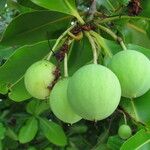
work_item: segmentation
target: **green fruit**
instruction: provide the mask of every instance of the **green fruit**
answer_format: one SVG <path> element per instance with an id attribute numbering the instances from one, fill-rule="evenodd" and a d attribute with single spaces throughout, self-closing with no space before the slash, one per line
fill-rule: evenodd
<path id="1" fill-rule="evenodd" d="M 122 92 L 122 96 L 129 98 L 133 98 L 138 97 L 142 95 L 147 92 L 150 88 L 150 62 L 148 58 L 146 56 L 139 52 L 132 50 L 124 50 L 126 51 L 122 51 L 113 56 L 112 60 L 109 62 L 108 67 L 115 73 L 119 80 L 121 85 Z"/>
<path id="2" fill-rule="evenodd" d="M 74 113 L 70 106 L 68 102 L 67 93 L 68 82 L 69 80 L 70 79 L 66 78 L 62 80 L 60 80 L 60 81 L 56 83 L 51 92 L 50 97 L 50 104 L 52 112 L 56 115 L 56 117 L 63 121 L 64 122 L 72 124 L 82 119 L 81 118 L 81 117 Z"/>
<path id="3" fill-rule="evenodd" d="M 124 124 L 120 126 L 118 132 L 118 136 L 119 134 L 120 138 L 124 139 L 128 139 L 132 134 L 132 132 L 130 126 L 129 126 L 125 124 Z"/>
<path id="4" fill-rule="evenodd" d="M 48 86 L 52 83 L 55 78 L 54 74 L 52 73 L 54 72 L 56 68 L 55 65 L 54 65 L 48 61 L 44 60 L 41 60 L 31 65 L 28 69 L 25 74 L 24 80 L 25 82 L 25 86 L 27 90 L 30 94 L 32 96 L 38 99 L 45 99 L 49 96 L 50 92 L 50 89 L 48 89 Z"/>
<path id="5" fill-rule="evenodd" d="M 103 66 L 94 64 L 90 64 L 82 67 L 76 72 L 75 73 L 69 81 L 68 88 L 68 98 L 70 105 L 75 112 L 84 119 L 91 120 L 95 121 L 104 119 L 111 115 L 114 112 L 118 105 L 120 101 L 121 94 L 121 90 L 119 82 L 116 76 L 112 71 L 107 68 Z"/>

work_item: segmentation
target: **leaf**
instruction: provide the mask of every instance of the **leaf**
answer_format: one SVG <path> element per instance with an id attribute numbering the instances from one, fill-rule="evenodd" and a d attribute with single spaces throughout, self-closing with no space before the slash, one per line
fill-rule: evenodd
<path id="1" fill-rule="evenodd" d="M 70 129 L 69 135 L 78 134 L 82 134 L 87 132 L 88 128 L 86 125 L 73 125 Z"/>
<path id="2" fill-rule="evenodd" d="M 10 57 L 15 50 L 15 48 L 11 47 L 7 47 L 0 45 L 0 59 L 8 59 L 8 57 Z"/>
<path id="3" fill-rule="evenodd" d="M 28 113 L 32 114 L 33 115 L 39 115 L 45 111 L 49 109 L 50 111 L 50 105 L 49 107 L 48 101 L 43 101 L 36 99 L 32 99 L 27 105 L 26 109 Z"/>
<path id="4" fill-rule="evenodd" d="M 137 98 L 133 100 L 128 99 L 126 98 L 122 98 L 120 105 L 128 114 L 138 122 L 142 122 L 142 123 L 147 125 L 150 126 L 150 116 L 149 118 L 150 110 L 149 108 L 150 104 L 150 89 L 147 93 L 142 96 Z"/>
<path id="5" fill-rule="evenodd" d="M 110 148 L 112 150 L 120 150 L 120 148 L 124 141 L 117 135 L 118 136 L 110 136 L 108 139 L 107 144 L 108 148 Z"/>
<path id="6" fill-rule="evenodd" d="M 47 40 L 48 36 L 52 39 L 57 37 L 63 30 L 67 26 L 68 26 L 70 22 L 71 16 L 63 14 L 57 12 L 43 11 L 36 11 L 32 12 L 26 13 L 20 15 L 14 19 L 12 21 L 8 26 L 6 29 L 6 30 L 3 35 L 2 39 L 0 43 L 1 45 L 14 46 L 19 46 L 23 45 L 30 44 L 30 45 L 37 42 Z M 59 23 L 59 27 L 58 25 Z"/>
<path id="7" fill-rule="evenodd" d="M 43 133 L 48 140 L 52 143 L 59 146 L 65 146 L 67 143 L 67 139 L 64 132 L 61 127 L 62 126 L 60 126 L 57 124 L 51 121 L 46 120 L 48 119 L 39 118 L 41 130 L 43 131 Z"/>
<path id="8" fill-rule="evenodd" d="M 86 64 L 92 60 L 93 59 L 91 46 L 87 38 L 85 36 L 83 39 L 79 41 L 75 41 L 75 43 L 73 45 L 72 49 L 70 49 L 70 51 L 68 55 L 68 67 L 69 75 L 71 75 L 82 66 Z"/>
<path id="9" fill-rule="evenodd" d="M 142 8 L 145 8 L 141 10 L 143 11 L 142 12 L 141 11 L 140 16 L 148 17 L 149 19 L 150 15 L 150 9 L 149 0 L 145 0 L 141 2 Z"/>
<path id="10" fill-rule="evenodd" d="M 48 147 L 43 150 L 52 150 L 52 148 Z"/>
<path id="11" fill-rule="evenodd" d="M 21 128 L 19 132 L 18 138 L 20 143 L 26 143 L 31 141 L 35 136 L 37 132 L 38 128 L 38 122 L 35 117 L 30 117 L 26 122 L 24 126 L 22 127 Z"/>
<path id="12" fill-rule="evenodd" d="M 18 2 L 10 0 L 7 0 L 8 9 L 9 8 L 14 9 L 19 11 L 19 13 L 21 13 L 32 12 L 33 10 L 33 9 L 26 7 L 23 6 L 18 3 Z"/>
<path id="13" fill-rule="evenodd" d="M 6 133 L 6 137 L 7 136 L 12 139 L 16 141 L 18 141 L 18 138 L 16 134 L 11 128 L 7 127 Z"/>
<path id="14" fill-rule="evenodd" d="M 6 129 L 2 123 L 0 123 L 0 141 L 4 139 L 5 137 L 5 135 Z"/>
<path id="15" fill-rule="evenodd" d="M 72 15 L 76 16 L 77 11 L 76 8 L 75 4 L 75 0 L 57 0 L 57 2 L 56 4 L 56 0 L 49 0 L 51 1 L 43 0 L 31 0 L 31 1 L 40 6 L 48 9 L 54 11 L 56 11 Z"/>
<path id="16" fill-rule="evenodd" d="M 48 53 L 49 52 L 49 48 L 46 40 L 42 42 L 32 45 L 28 46 L 24 46 L 16 50 L 13 54 L 6 62 L 3 66 L 0 67 L 0 93 L 5 94 L 7 93 L 9 89 L 11 90 L 10 97 L 14 98 L 13 99 L 13 100 L 20 101 L 24 100 L 26 91 L 24 86 L 19 84 L 24 84 L 23 81 L 24 80 L 20 81 L 28 67 L 35 62 L 39 60 L 44 58 Z M 51 40 L 50 43 L 53 44 L 54 40 Z M 22 99 L 21 97 L 21 93 L 23 94 Z M 16 85 L 18 87 L 13 87 Z M 28 97 L 29 95 L 27 94 L 26 96 Z M 20 96 L 18 97 L 18 99 L 16 95 Z M 23 87 L 22 88 L 22 89 L 19 88 Z M 14 89 L 14 93 L 13 91 Z M 21 82 L 18 82 L 19 81 Z"/>
<path id="17" fill-rule="evenodd" d="M 4 8 L 7 0 L 1 0 L 0 3 L 0 11 Z"/>
<path id="18" fill-rule="evenodd" d="M 149 42 L 150 44 L 150 39 L 149 39 L 145 30 L 135 24 L 131 23 L 127 23 L 122 30 L 119 31 L 122 33 L 125 43 L 130 43 L 141 46 L 148 48 L 150 48 Z"/>
<path id="19" fill-rule="evenodd" d="M 143 146 L 149 142 L 150 142 L 150 132 L 146 131 L 142 129 L 143 130 L 138 131 L 135 135 L 128 139 L 122 146 L 120 150 L 134 150 L 132 149 L 137 150 L 138 150 L 143 147 Z"/>
<path id="20" fill-rule="evenodd" d="M 102 47 L 102 48 L 104 52 L 102 53 L 105 53 L 106 56 L 111 56 L 112 54 L 112 53 L 106 42 L 106 40 L 100 35 L 94 31 L 89 32 L 95 37 L 99 46 Z"/>
<path id="21" fill-rule="evenodd" d="M 8 95 L 11 100 L 18 102 L 24 101 L 25 100 L 31 98 L 31 96 L 27 91 L 24 84 L 24 79 L 23 76 L 20 80 L 19 79 L 17 83 L 16 83 L 11 87 L 8 89 L 10 90 L 9 95 Z"/>
<path id="22" fill-rule="evenodd" d="M 142 53 L 148 57 L 150 60 L 150 49 L 144 48 L 144 47 L 132 44 L 129 44 L 127 45 L 128 49 L 129 49 L 138 51 Z"/>
<path id="23" fill-rule="evenodd" d="M 1 139 L 0 142 L 0 150 L 3 150 L 3 144 Z"/>
<path id="24" fill-rule="evenodd" d="M 36 148 L 32 146 L 33 147 L 30 147 L 26 150 L 38 150 Z"/>
<path id="25" fill-rule="evenodd" d="M 35 10 L 40 10 L 45 9 L 35 4 L 29 0 L 17 0 L 18 3 L 23 6 L 31 8 Z"/>

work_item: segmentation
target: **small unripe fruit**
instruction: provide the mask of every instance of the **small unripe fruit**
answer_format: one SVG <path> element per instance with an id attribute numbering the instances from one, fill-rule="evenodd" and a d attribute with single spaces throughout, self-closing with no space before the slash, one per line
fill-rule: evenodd
<path id="1" fill-rule="evenodd" d="M 115 73 L 119 80 L 121 85 L 122 92 L 122 96 L 129 98 L 135 98 L 140 96 L 146 93 L 150 88 L 150 60 L 143 54 L 139 52 L 132 50 L 124 50 L 126 51 L 121 51 L 115 55 L 113 57 L 110 61 L 108 65 L 109 68 Z"/>
<path id="2" fill-rule="evenodd" d="M 118 136 L 119 134 L 120 138 L 124 139 L 128 139 L 132 134 L 132 132 L 130 126 L 129 126 L 125 124 L 124 124 L 120 126 L 118 132 Z"/>
<path id="3" fill-rule="evenodd" d="M 31 65 L 27 70 L 25 74 L 24 80 L 25 82 L 25 86 L 27 90 L 30 94 L 32 96 L 38 99 L 45 99 L 49 96 L 50 92 L 50 89 L 48 87 L 54 80 L 55 79 L 55 75 L 53 74 L 56 68 L 55 65 L 54 65 L 48 61 L 44 60 L 41 60 Z"/>
<path id="4" fill-rule="evenodd" d="M 69 81 L 68 88 L 68 100 L 73 110 L 80 116 L 85 119 L 95 121 L 104 119 L 111 115 L 114 112 L 118 105 L 120 101 L 121 94 L 121 90 L 119 82 L 116 76 L 112 71 L 107 68 L 103 66 L 94 64 L 92 64 L 84 66 L 74 73 L 74 74 Z"/>
<path id="5" fill-rule="evenodd" d="M 73 111 L 70 106 L 68 102 L 67 93 L 68 83 L 69 79 L 68 78 L 64 78 L 66 79 L 63 79 L 57 82 L 53 88 L 50 95 L 50 104 L 52 112 L 56 115 L 55 116 L 64 122 L 72 124 L 82 119 L 80 116 L 79 116 L 74 112 Z"/>

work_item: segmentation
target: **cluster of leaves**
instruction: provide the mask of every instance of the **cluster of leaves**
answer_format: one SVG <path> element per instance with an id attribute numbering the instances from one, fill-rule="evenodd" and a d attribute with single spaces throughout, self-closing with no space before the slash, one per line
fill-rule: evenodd
<path id="1" fill-rule="evenodd" d="M 48 1 L 44 0 L 19 0 L 15 1 L 11 0 L 2 0 L 0 3 L 0 8 L 4 7 L 7 2 L 9 8 L 3 9 L 4 14 L 0 13 L 4 16 L 8 13 L 8 9 L 14 10 L 8 19 L 7 17 L 3 20 L 10 22 L 3 34 L 0 43 L 0 58 L 1 62 L 0 73 L 0 127 L 0 149 L 16 149 L 21 150 L 25 149 L 32 150 L 39 149 L 43 150 L 58 149 L 77 150 L 83 149 L 104 150 L 109 149 L 116 150 L 120 149 L 124 150 L 137 149 L 146 150 L 150 149 L 150 143 L 149 145 L 150 136 L 149 132 L 150 120 L 149 116 L 150 112 L 149 107 L 150 91 L 141 97 L 138 98 L 131 101 L 125 98 L 122 98 L 119 108 L 127 115 L 127 120 L 132 128 L 134 135 L 129 140 L 125 141 L 121 139 L 117 136 L 117 131 L 119 126 L 123 121 L 123 115 L 117 111 L 109 118 L 103 121 L 96 123 L 82 120 L 74 125 L 71 126 L 64 124 L 53 115 L 50 111 L 49 104 L 45 101 L 40 101 L 32 98 L 26 90 L 23 81 L 24 74 L 28 67 L 35 62 L 43 58 L 49 53 L 50 49 L 47 41 L 49 40 L 50 45 L 52 46 L 61 33 L 65 31 L 78 16 L 77 7 L 79 10 L 81 15 L 87 15 L 92 0 L 80 0 L 76 1 L 76 6 L 74 0 L 56 0 L 52 0 Z M 134 49 L 143 53 L 150 59 L 150 31 L 150 6 L 148 0 L 141 0 L 142 12 L 137 16 L 130 16 L 133 14 L 129 14 L 128 6 L 130 2 L 129 0 L 97 0 L 97 11 L 94 20 L 95 22 L 111 29 L 116 35 L 121 36 L 129 49 Z M 70 49 L 70 53 L 68 61 L 69 75 L 72 75 L 78 68 L 92 61 L 91 45 L 85 37 L 79 41 L 74 41 Z M 100 29 L 98 31 L 102 36 L 101 40 L 103 44 L 102 48 L 107 49 L 114 54 L 123 49 L 121 47 L 117 42 L 115 42 L 109 34 Z M 10 23 L 11 17 L 14 17 L 12 21 Z"/>

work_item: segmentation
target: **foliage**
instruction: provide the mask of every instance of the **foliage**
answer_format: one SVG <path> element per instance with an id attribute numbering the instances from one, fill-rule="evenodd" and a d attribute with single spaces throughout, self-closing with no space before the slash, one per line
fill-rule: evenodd
<path id="1" fill-rule="evenodd" d="M 24 74 L 31 64 L 39 60 L 50 57 L 52 62 L 58 67 L 59 62 L 53 54 L 57 54 L 57 51 L 63 47 L 65 42 L 69 39 L 68 46 L 69 46 L 68 57 L 68 72 L 70 76 L 83 65 L 93 62 L 92 50 L 93 46 L 89 34 L 96 40 L 96 48 L 99 48 L 99 53 L 98 63 L 105 65 L 109 62 L 110 57 L 120 51 L 127 48 L 133 50 L 139 51 L 145 55 L 150 59 L 150 4 L 149 0 L 141 0 L 140 5 L 136 5 L 136 8 L 132 7 L 133 0 L 97 0 L 95 1 L 87 0 L 10 0 L 1 0 L 0 3 L 0 67 L 0 150 L 73 150 L 131 150 L 135 149 L 142 150 L 150 150 L 150 91 L 139 97 L 132 100 L 122 97 L 119 105 L 115 112 L 109 117 L 104 120 L 96 122 L 82 120 L 72 125 L 64 123 L 54 116 L 50 108 L 48 100 L 40 100 L 33 98 L 26 89 L 24 83 Z M 126 140 L 121 139 L 117 134 L 119 126 L 124 123 L 124 119 L 129 124 L 132 130 L 132 136 Z M 66 73 L 63 69 L 63 64 L 61 61 L 60 66 L 62 76 Z M 81 28 L 74 28 L 78 23 Z"/>

